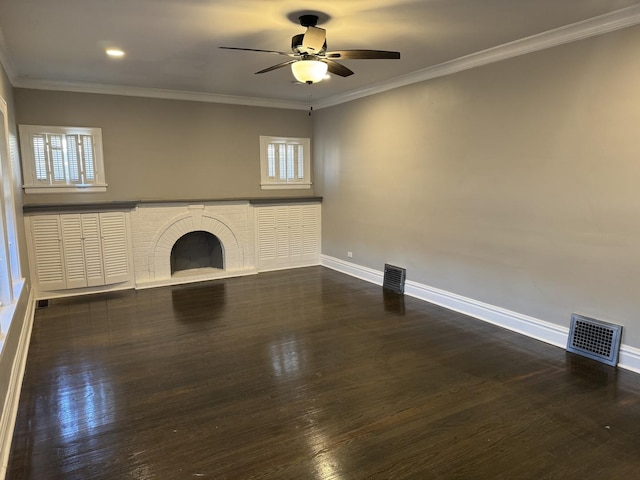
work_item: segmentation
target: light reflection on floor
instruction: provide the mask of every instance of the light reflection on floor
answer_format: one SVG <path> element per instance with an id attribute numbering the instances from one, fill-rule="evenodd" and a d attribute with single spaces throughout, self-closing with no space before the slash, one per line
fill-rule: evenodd
<path id="1" fill-rule="evenodd" d="M 103 367 L 91 362 L 83 362 L 71 367 L 65 364 L 57 366 L 51 370 L 52 385 L 50 395 L 37 397 L 35 404 L 36 414 L 34 418 L 56 418 L 59 438 L 61 443 L 67 446 L 77 444 L 77 440 L 86 440 L 87 435 L 98 433 L 101 428 L 114 422 L 116 408 L 112 384 L 109 376 Z"/>
<path id="2" fill-rule="evenodd" d="M 280 340 L 269 345 L 272 368 L 276 377 L 285 377 L 294 378 L 299 376 L 307 369 L 307 355 L 304 348 L 300 352 L 300 347 L 297 339 L 295 335 L 286 335 Z"/>
<path id="3" fill-rule="evenodd" d="M 328 437 L 317 420 L 320 413 L 311 408 L 305 416 L 305 422 L 310 426 L 307 440 L 309 454 L 312 458 L 315 471 L 315 479 L 320 480 L 342 480 L 339 463 L 331 449 Z M 273 372 L 276 377 L 289 379 L 300 378 L 309 368 L 308 355 L 306 349 L 300 345 L 295 335 L 284 335 L 279 341 L 273 342 L 269 345 L 269 350 Z M 307 389 L 300 389 L 303 394 Z"/>

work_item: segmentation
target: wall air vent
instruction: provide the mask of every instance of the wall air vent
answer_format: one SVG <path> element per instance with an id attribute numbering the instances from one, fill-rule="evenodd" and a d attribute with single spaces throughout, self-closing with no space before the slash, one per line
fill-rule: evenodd
<path id="1" fill-rule="evenodd" d="M 404 294 L 404 287 L 406 275 L 406 269 L 391 265 L 385 264 L 384 270 L 383 289 L 384 289 L 400 294 Z"/>
<path id="2" fill-rule="evenodd" d="M 621 340 L 622 326 L 609 323 L 576 314 L 572 314 L 571 324 L 567 346 L 567 351 L 581 355 L 601 362 L 612 366 L 616 366 L 618 361 L 618 357 Z"/>
<path id="3" fill-rule="evenodd" d="M 36 302 L 36 309 L 45 308 L 49 306 L 49 300 L 47 299 L 41 299 Z"/>

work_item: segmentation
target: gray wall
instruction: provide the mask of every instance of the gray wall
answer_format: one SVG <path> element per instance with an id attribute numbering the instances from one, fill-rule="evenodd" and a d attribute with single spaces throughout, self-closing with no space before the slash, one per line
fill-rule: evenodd
<path id="1" fill-rule="evenodd" d="M 623 342 L 640 348 L 639 298 L 637 288 L 640 278 L 640 144 L 638 133 L 640 122 L 640 26 L 627 29 L 379 94 L 314 112 L 316 193 L 323 196 L 323 253 L 382 271 L 385 261 L 407 267 L 408 279 L 568 327 L 572 311 L 625 325 Z M 347 250 L 355 254 L 348 260 Z"/>
<path id="2" fill-rule="evenodd" d="M 163 199 L 190 199 L 303 195 L 312 194 L 314 190 L 260 190 L 259 135 L 310 137 L 312 130 L 311 120 L 306 111 L 107 95 L 21 89 L 15 89 L 16 117 L 19 124 L 29 124 L 101 127 L 102 131 L 106 174 L 108 189 L 106 193 L 78 194 L 25 194 L 25 203 L 51 203 L 89 201 L 109 201 Z"/>

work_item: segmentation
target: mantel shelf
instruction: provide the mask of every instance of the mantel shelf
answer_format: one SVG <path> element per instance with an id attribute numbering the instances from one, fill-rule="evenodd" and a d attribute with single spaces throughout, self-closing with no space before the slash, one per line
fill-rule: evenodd
<path id="1" fill-rule="evenodd" d="M 188 203 L 190 204 L 199 203 L 222 202 L 247 202 L 254 205 L 281 204 L 299 203 L 322 202 L 322 196 L 307 196 L 303 197 L 265 197 L 243 198 L 219 198 L 197 199 L 155 199 L 107 202 L 89 202 L 67 203 L 37 204 L 27 204 L 23 205 L 23 214 L 50 213 L 55 213 L 75 211 L 97 211 L 120 210 L 131 210 L 135 208 L 139 205 L 148 204 Z"/>

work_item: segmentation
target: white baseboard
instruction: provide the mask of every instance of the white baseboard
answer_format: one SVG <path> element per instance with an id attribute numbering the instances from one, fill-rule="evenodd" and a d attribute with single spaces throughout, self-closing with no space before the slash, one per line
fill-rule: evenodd
<path id="1" fill-rule="evenodd" d="M 565 348 L 567 342 L 569 329 L 542 320 L 449 292 L 410 281 L 405 281 L 405 294 L 464 314 L 559 347 Z"/>
<path id="2" fill-rule="evenodd" d="M 555 324 L 456 294 L 442 290 L 412 281 L 405 281 L 405 294 L 510 330 L 561 348 L 565 349 L 568 339 L 569 329 Z M 365 267 L 333 257 L 321 255 L 321 264 L 329 268 L 378 285 L 383 285 L 384 272 Z M 625 345 L 621 345 L 618 366 L 640 374 L 640 349 Z"/>
<path id="3" fill-rule="evenodd" d="M 363 280 L 379 285 L 383 285 L 383 272 L 365 267 L 330 256 L 325 255 L 321 255 L 321 265 Z"/>
<path id="4" fill-rule="evenodd" d="M 640 373 L 640 349 L 630 346 L 622 344 L 620 348 L 618 366 L 636 373 Z"/>
<path id="5" fill-rule="evenodd" d="M 14 360 L 9 383 L 5 405 L 0 418 L 0 480 L 4 480 L 6 476 L 11 445 L 18 409 L 20 395 L 26 364 L 33 324 L 35 311 L 36 301 L 33 289 L 29 288 L 27 306 L 18 342 L 17 351 Z M 22 294 L 26 293 L 25 288 Z"/>

